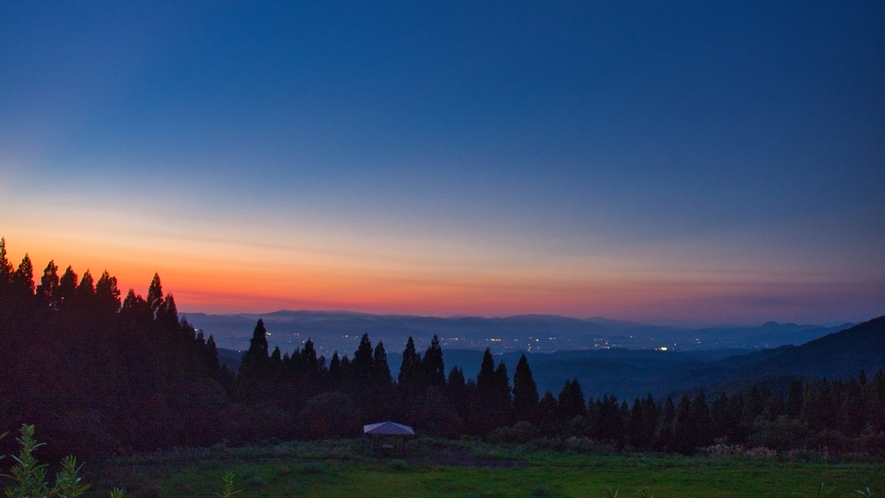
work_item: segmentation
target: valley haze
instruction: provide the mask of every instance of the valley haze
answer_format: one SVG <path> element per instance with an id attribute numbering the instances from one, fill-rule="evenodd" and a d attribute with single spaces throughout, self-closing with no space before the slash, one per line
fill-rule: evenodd
<path id="1" fill-rule="evenodd" d="M 391 357 L 404 346 L 409 337 L 413 337 L 418 347 L 426 347 L 433 335 L 437 335 L 444 349 L 483 350 L 488 347 L 494 353 L 521 351 L 532 353 L 545 353 L 566 350 L 625 348 L 634 349 L 661 349 L 673 351 L 728 349 L 749 350 L 801 344 L 830 333 L 850 327 L 851 323 L 829 326 L 768 322 L 758 326 L 714 326 L 698 328 L 656 325 L 599 318 L 580 319 L 553 315 L 520 315 L 492 318 L 473 316 L 439 317 L 389 314 L 383 315 L 343 311 L 283 310 L 264 314 L 247 313 L 224 314 L 185 313 L 187 319 L 207 335 L 213 335 L 219 347 L 235 350 L 246 350 L 257 320 L 262 318 L 269 333 L 268 341 L 271 348 L 278 346 L 284 354 L 300 347 L 311 338 L 318 352 L 330 359 L 333 352 L 352 354 L 364 333 L 375 343 L 382 341 Z"/>

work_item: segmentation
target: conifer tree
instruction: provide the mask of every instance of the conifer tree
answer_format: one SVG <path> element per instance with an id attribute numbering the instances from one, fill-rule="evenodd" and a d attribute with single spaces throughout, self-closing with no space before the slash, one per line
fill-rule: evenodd
<path id="1" fill-rule="evenodd" d="M 0 237 L 0 296 L 2 296 L 6 286 L 11 280 L 13 272 L 13 268 L 7 257 L 5 238 Z"/>
<path id="2" fill-rule="evenodd" d="M 364 333 L 357 349 L 354 353 L 352 364 L 355 378 L 358 385 L 363 389 L 369 382 L 371 372 L 373 368 L 373 351 L 371 342 L 367 334 Z"/>
<path id="3" fill-rule="evenodd" d="M 422 362 L 422 368 L 425 377 L 424 382 L 424 386 L 433 386 L 441 391 L 445 388 L 446 382 L 445 371 L 442 350 L 440 346 L 438 336 L 434 335 L 430 345 L 425 352 Z"/>
<path id="4" fill-rule="evenodd" d="M 712 420 L 708 404 L 707 404 L 705 395 L 703 391 L 699 391 L 691 401 L 691 405 L 690 422 L 693 427 L 692 449 L 707 446 L 713 442 L 713 437 L 711 429 L 712 424 Z"/>
<path id="5" fill-rule="evenodd" d="M 655 440 L 653 445 L 656 450 L 665 452 L 674 451 L 674 439 L 673 430 L 675 419 L 675 407 L 673 403 L 672 397 L 668 396 L 662 406 L 658 426 L 655 435 Z"/>
<path id="6" fill-rule="evenodd" d="M 58 290 L 58 296 L 59 306 L 64 308 L 69 307 L 75 302 L 75 296 L 78 283 L 78 276 L 73 270 L 71 266 L 68 266 L 59 281 Z"/>
<path id="7" fill-rule="evenodd" d="M 477 391 L 482 395 L 493 392 L 495 380 L 495 368 L 494 359 L 490 351 L 490 348 L 486 348 L 483 355 L 480 368 L 480 371 L 476 379 Z"/>
<path id="8" fill-rule="evenodd" d="M 558 404 L 560 415 L 560 419 L 564 424 L 576 417 L 587 415 L 587 407 L 585 404 L 585 398 L 577 378 L 566 381 L 559 395 Z"/>
<path id="9" fill-rule="evenodd" d="M 205 352 L 204 354 L 205 362 L 210 378 L 220 380 L 220 365 L 216 343 L 213 336 L 211 334 L 206 342 Z"/>
<path id="10" fill-rule="evenodd" d="M 620 445 L 624 432 L 624 418 L 615 396 L 604 395 L 602 399 L 596 401 L 596 422 L 594 425 L 594 432 L 599 439 Z"/>
<path id="11" fill-rule="evenodd" d="M 270 367 L 270 371 L 275 372 L 279 372 L 281 368 L 282 364 L 282 355 L 279 346 L 276 346 L 270 355 L 270 359 L 269 363 Z"/>
<path id="12" fill-rule="evenodd" d="M 153 316 L 149 307 L 143 297 L 136 294 L 133 289 L 129 289 L 126 297 L 123 302 L 120 312 L 120 319 L 123 325 L 124 330 L 131 331 L 138 331 L 143 334 L 147 331 L 152 329 Z"/>
<path id="13" fill-rule="evenodd" d="M 386 352 L 384 348 L 383 344 L 380 340 L 374 349 L 372 367 L 370 374 L 373 384 L 377 386 L 386 387 L 392 385 L 392 375 L 388 364 Z"/>
<path id="14" fill-rule="evenodd" d="M 497 426 L 503 426 L 512 424 L 512 407 L 511 388 L 506 366 L 502 359 L 495 370 L 494 395 L 494 404 L 493 408 Z"/>
<path id="15" fill-rule="evenodd" d="M 342 382 L 341 360 L 337 350 L 333 353 L 328 372 L 331 387 L 333 391 L 343 389 Z"/>
<path id="16" fill-rule="evenodd" d="M 469 409 L 469 393 L 463 372 L 464 371 L 455 365 L 450 370 L 445 392 L 445 397 L 452 403 L 462 420 L 467 420 Z"/>
<path id="17" fill-rule="evenodd" d="M 25 298 L 29 298 L 33 296 L 35 292 L 35 286 L 33 278 L 33 266 L 27 252 L 12 277 L 12 285 L 17 295 Z"/>
<path id="18" fill-rule="evenodd" d="M 262 378 L 267 376 L 269 372 L 269 345 L 266 337 L 267 331 L 263 323 L 263 319 L 259 319 L 254 330 L 249 349 L 243 355 L 239 371 L 242 378 Z"/>
<path id="19" fill-rule="evenodd" d="M 88 268 L 84 273 L 77 287 L 75 295 L 76 306 L 82 310 L 92 310 L 94 305 L 95 297 L 95 287 L 93 278 Z"/>
<path id="20" fill-rule="evenodd" d="M 163 294 L 161 282 L 159 275 L 155 273 L 150 284 L 146 300 L 153 314 L 156 314 L 160 307 L 163 301 Z"/>
<path id="21" fill-rule="evenodd" d="M 539 401 L 539 407 L 541 424 L 549 429 L 551 429 L 557 425 L 558 425 L 558 416 L 559 410 L 557 400 L 549 389 Z"/>
<path id="22" fill-rule="evenodd" d="M 99 311 L 106 314 L 110 314 L 117 313 L 120 309 L 120 292 L 117 286 L 117 278 L 110 275 L 105 269 L 95 286 L 95 303 Z"/>
<path id="23" fill-rule="evenodd" d="M 179 321 L 176 304 L 174 298 L 171 294 L 163 298 L 156 310 L 153 310 L 155 314 L 157 325 L 165 332 L 171 335 L 181 330 L 181 326 Z M 148 304 L 150 307 L 150 300 Z M 191 339 L 189 336 L 187 339 Z"/>
<path id="24" fill-rule="evenodd" d="M 477 380 L 473 398 L 473 404 L 468 417 L 468 427 L 472 430 L 482 434 L 499 426 L 500 416 L 498 412 L 501 404 L 501 398 L 496 379 L 494 360 L 489 348 L 485 348 Z"/>
<path id="25" fill-rule="evenodd" d="M 533 423 L 538 423 L 540 418 L 539 405 L 539 396 L 535 382 L 525 354 L 522 354 L 516 366 L 513 381 L 513 403 L 514 419 L 517 421 L 527 421 Z"/>
<path id="26" fill-rule="evenodd" d="M 406 397 L 410 397 L 420 393 L 423 380 L 422 364 L 421 357 L 416 351 L 413 338 L 409 337 L 405 348 L 402 354 L 402 361 L 398 377 L 399 391 Z"/>
<path id="27" fill-rule="evenodd" d="M 630 409 L 627 436 L 627 441 L 629 445 L 636 449 L 643 449 L 647 446 L 649 442 L 646 437 L 645 423 L 644 418 L 644 409 L 643 404 L 637 396 L 634 401 Z"/>
<path id="28" fill-rule="evenodd" d="M 687 394 L 683 394 L 676 408 L 673 430 L 673 451 L 684 453 L 690 453 L 694 448 L 694 432 L 695 428 L 692 423 L 691 412 L 691 402 Z"/>
<path id="29" fill-rule="evenodd" d="M 39 297 L 40 302 L 42 307 L 49 307 L 54 309 L 58 307 L 58 289 L 59 283 L 58 268 L 52 259 L 47 265 L 40 280 L 41 282 L 37 288 L 36 293 Z"/>

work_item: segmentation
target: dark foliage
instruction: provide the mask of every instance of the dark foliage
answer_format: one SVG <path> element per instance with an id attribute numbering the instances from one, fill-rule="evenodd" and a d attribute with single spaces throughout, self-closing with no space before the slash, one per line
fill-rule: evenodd
<path id="1" fill-rule="evenodd" d="M 566 380 L 557 398 L 549 391 L 540 397 L 525 354 L 518 359 L 511 386 L 506 365 L 485 350 L 476 380 L 466 378 L 461 367 L 451 368 L 446 379 L 442 349 L 436 336 L 422 357 L 409 337 L 402 354 L 403 361 L 397 379 L 392 376 L 383 343 L 374 346 L 366 333 L 352 357 L 335 353 L 327 366 L 310 339 L 290 353 L 269 349 L 265 324 L 259 318 L 236 375 L 220 364 L 215 340 L 179 316 L 173 295 L 164 293 L 159 275 L 154 274 L 145 298 L 130 289 L 122 301 L 116 278 L 104 271 L 96 282 L 88 269 L 80 276 L 69 266 L 61 275 L 54 261 L 48 262 L 36 284 L 33 266 L 26 254 L 16 268 L 8 260 L 4 240 L 0 237 L 0 434 L 26 423 L 38 425 L 48 441 L 46 453 L 96 455 L 228 442 L 243 443 L 285 438 L 349 437 L 360 433 L 360 424 L 394 419 L 414 426 L 421 433 L 450 438 L 470 434 L 508 441 L 526 441 L 536 437 L 589 438 L 612 448 L 689 453 L 715 443 L 765 446 L 780 451 L 803 448 L 831 452 L 856 451 L 885 455 L 885 372 L 859 372 L 856 378 L 832 380 L 793 376 L 783 398 L 764 386 L 753 386 L 741 392 L 721 393 L 708 399 L 703 391 L 657 401 L 651 395 L 628 402 L 608 395 L 586 400 L 577 378 Z M 845 342 L 856 340 L 875 351 L 885 335 L 885 318 L 880 318 L 788 351 L 785 357 L 798 364 L 824 352 L 828 347 L 846 351 Z"/>

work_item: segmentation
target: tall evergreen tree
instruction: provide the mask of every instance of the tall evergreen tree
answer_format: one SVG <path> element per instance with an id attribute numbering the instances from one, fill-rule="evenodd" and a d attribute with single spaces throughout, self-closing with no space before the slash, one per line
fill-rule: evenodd
<path id="1" fill-rule="evenodd" d="M 704 392 L 700 390 L 691 401 L 691 413 L 690 420 L 693 427 L 693 441 L 692 439 L 693 448 L 709 446 L 713 442 L 712 427 L 712 420 L 709 408 Z"/>
<path id="2" fill-rule="evenodd" d="M 269 345 L 266 337 L 267 331 L 263 323 L 263 319 L 259 319 L 253 332 L 249 348 L 244 354 L 242 358 L 239 370 L 241 378 L 261 378 L 266 377 L 269 373 L 269 365 L 270 361 L 269 352 Z"/>
<path id="3" fill-rule="evenodd" d="M 445 392 L 445 397 L 452 403 L 462 420 L 467 420 L 469 415 L 470 402 L 469 393 L 464 375 L 463 370 L 454 365 L 450 370 Z"/>
<path id="4" fill-rule="evenodd" d="M 41 306 L 53 308 L 54 309 L 58 307 L 58 289 L 59 283 L 58 268 L 52 259 L 47 265 L 40 280 L 40 284 L 37 288 L 36 293 L 39 297 Z"/>
<path id="5" fill-rule="evenodd" d="M 559 410 L 557 401 L 552 392 L 548 390 L 539 402 L 540 419 L 542 426 L 546 428 L 545 430 L 551 430 L 559 425 Z"/>
<path id="6" fill-rule="evenodd" d="M 495 368 L 494 359 L 489 348 L 486 348 L 483 355 L 480 368 L 480 371 L 476 379 L 477 391 L 482 393 L 484 395 L 493 391 L 495 380 Z"/>
<path id="7" fill-rule="evenodd" d="M 674 433 L 673 433 L 675 418 L 675 414 L 676 410 L 672 398 L 668 396 L 662 406 L 658 426 L 656 430 L 653 446 L 657 451 L 674 451 Z"/>
<path id="8" fill-rule="evenodd" d="M 476 380 L 476 385 L 473 398 L 473 405 L 468 417 L 468 428 L 475 433 L 485 433 L 499 426 L 499 416 L 498 412 L 501 398 L 496 380 L 494 360 L 488 347 L 483 354 L 479 375 Z"/>
<path id="9" fill-rule="evenodd" d="M 642 402 L 637 396 L 634 401 L 630 409 L 627 437 L 628 444 L 635 449 L 644 449 L 648 446 L 649 442 L 647 438 L 644 417 L 644 407 Z"/>
<path id="10" fill-rule="evenodd" d="M 441 391 L 444 390 L 446 383 L 445 372 L 442 349 L 441 349 L 437 335 L 434 335 L 430 345 L 425 352 L 422 362 L 422 368 L 425 378 L 424 385 L 434 387 Z"/>
<path id="11" fill-rule="evenodd" d="M 156 310 L 154 310 L 157 324 L 161 330 L 172 336 L 178 333 L 181 329 L 174 297 L 171 294 L 164 297 Z M 190 340 L 190 337 L 184 337 Z M 150 305 L 149 300 L 147 305 Z"/>
<path id="12" fill-rule="evenodd" d="M 73 270 L 71 266 L 68 266 L 59 281 L 58 290 L 58 296 L 59 306 L 64 308 L 69 307 L 75 302 L 75 296 L 78 283 L 78 276 Z"/>
<path id="13" fill-rule="evenodd" d="M 216 343 L 213 336 L 210 335 L 207 341 L 204 355 L 207 372 L 208 372 L 210 377 L 217 380 L 220 380 L 220 365 Z"/>
<path id="14" fill-rule="evenodd" d="M 540 418 L 539 403 L 539 396 L 536 384 L 533 378 L 526 356 L 522 354 L 516 366 L 513 381 L 513 403 L 514 419 L 517 421 L 527 421 L 533 423 L 538 423 Z"/>
<path id="15" fill-rule="evenodd" d="M 95 286 L 95 305 L 100 312 L 106 314 L 112 314 L 117 313 L 120 309 L 121 304 L 120 299 L 120 292 L 117 286 L 117 278 L 110 275 L 105 269 Z"/>
<path id="16" fill-rule="evenodd" d="M 33 278 L 33 266 L 27 252 L 12 277 L 11 283 L 17 295 L 25 298 L 29 298 L 33 296 L 35 292 L 35 286 Z"/>
<path id="17" fill-rule="evenodd" d="M 373 351 L 371 342 L 367 334 L 363 334 L 361 341 L 357 349 L 354 353 L 352 364 L 356 382 L 360 388 L 365 388 L 369 382 L 371 373 L 373 369 Z"/>
<path id="18" fill-rule="evenodd" d="M 560 419 L 564 424 L 576 417 L 582 417 L 587 415 L 587 407 L 585 403 L 585 398 L 577 378 L 566 381 L 559 395 L 558 403 Z"/>
<path id="19" fill-rule="evenodd" d="M 499 363 L 495 370 L 494 397 L 494 411 L 496 422 L 496 426 L 503 426 L 512 424 L 512 405 L 511 388 L 506 366 L 502 359 Z"/>
<path id="20" fill-rule="evenodd" d="M 604 395 L 602 399 L 596 401 L 596 422 L 594 430 L 595 436 L 601 440 L 620 445 L 624 434 L 624 417 L 618 404 L 617 398 L 613 396 Z"/>
<path id="21" fill-rule="evenodd" d="M 78 307 L 84 310 L 89 310 L 93 309 L 95 298 L 95 287 L 93 278 L 88 268 L 84 273 L 77 287 L 75 295 L 75 302 L 77 303 Z"/>
<path id="22" fill-rule="evenodd" d="M 7 257 L 5 238 L 0 237 L 0 295 L 1 297 L 6 284 L 10 282 L 13 274 L 13 267 Z"/>
<path id="23" fill-rule="evenodd" d="M 159 275 L 155 273 L 150 284 L 146 300 L 152 312 L 156 314 L 160 307 L 163 301 L 163 294 L 161 282 Z"/>
<path id="24" fill-rule="evenodd" d="M 391 385 L 393 380 L 387 359 L 387 355 L 383 344 L 380 340 L 374 349 L 372 367 L 370 376 L 374 385 L 383 387 L 387 387 Z"/>
<path id="25" fill-rule="evenodd" d="M 673 450 L 682 453 L 690 453 L 695 447 L 695 427 L 693 426 L 691 414 L 691 402 L 687 394 L 683 394 L 676 408 L 673 432 Z"/>
<path id="26" fill-rule="evenodd" d="M 341 359 L 337 350 L 335 350 L 330 363 L 328 373 L 332 391 L 340 390 L 343 391 L 343 387 L 342 383 L 343 381 L 341 367 Z"/>
<path id="27" fill-rule="evenodd" d="M 311 337 L 305 343 L 300 353 L 301 376 L 307 381 L 313 384 L 318 380 L 320 369 L 320 361 L 314 344 Z"/>
<path id="28" fill-rule="evenodd" d="M 400 371 L 398 376 L 399 390 L 406 397 L 410 397 L 420 393 L 423 380 L 422 362 L 420 356 L 417 352 L 414 343 L 413 338 L 409 336 L 405 349 L 403 350 Z"/>

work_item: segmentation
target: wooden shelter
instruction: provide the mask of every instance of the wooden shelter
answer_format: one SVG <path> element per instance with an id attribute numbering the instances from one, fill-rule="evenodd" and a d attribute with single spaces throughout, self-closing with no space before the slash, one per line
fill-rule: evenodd
<path id="1" fill-rule="evenodd" d="M 413 437 L 415 433 L 411 426 L 397 423 L 388 420 L 384 422 L 364 425 L 364 435 L 370 438 L 370 451 L 374 454 L 380 452 L 386 454 L 404 454 L 408 453 L 407 437 Z"/>

